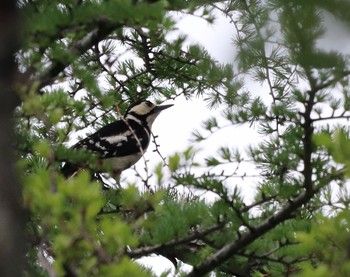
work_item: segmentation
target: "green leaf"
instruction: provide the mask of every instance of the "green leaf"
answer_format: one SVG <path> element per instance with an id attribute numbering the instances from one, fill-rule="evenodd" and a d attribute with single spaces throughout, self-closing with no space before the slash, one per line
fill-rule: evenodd
<path id="1" fill-rule="evenodd" d="M 121 204 L 127 207 L 131 207 L 136 204 L 139 200 L 140 198 L 140 194 L 136 186 L 132 185 L 129 185 L 129 186 L 121 191 L 122 198 L 121 199 Z"/>
<path id="2" fill-rule="evenodd" d="M 160 185 L 162 184 L 164 175 L 163 174 L 163 163 L 159 163 L 155 168 L 154 172 L 155 172 L 157 178 L 157 182 L 158 186 L 162 186 Z"/>
<path id="3" fill-rule="evenodd" d="M 180 161 L 180 155 L 176 153 L 175 155 L 169 157 L 168 164 L 169 168 L 171 172 L 175 172 L 178 169 Z"/>
<path id="4" fill-rule="evenodd" d="M 50 143 L 46 140 L 44 140 L 39 142 L 34 145 L 34 150 L 41 156 L 45 158 L 49 158 L 51 154 Z"/>
<path id="5" fill-rule="evenodd" d="M 329 133 L 328 133 L 322 132 L 324 133 L 319 133 L 314 135 L 313 138 L 314 143 L 317 145 L 327 147 L 325 148 L 329 149 L 331 148 L 333 144 L 332 139 Z"/>
<path id="6" fill-rule="evenodd" d="M 206 161 L 206 165 L 209 166 L 216 166 L 221 164 L 220 161 L 213 157 L 210 157 L 205 159 Z"/>

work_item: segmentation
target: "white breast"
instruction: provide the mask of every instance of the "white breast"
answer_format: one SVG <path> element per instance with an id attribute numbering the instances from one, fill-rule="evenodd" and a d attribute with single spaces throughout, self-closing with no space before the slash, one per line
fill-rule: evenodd
<path id="1" fill-rule="evenodd" d="M 115 157 L 107 159 L 106 162 L 110 163 L 114 172 L 116 172 L 124 170 L 130 167 L 136 163 L 142 156 L 141 152 L 136 154 L 122 157 Z"/>

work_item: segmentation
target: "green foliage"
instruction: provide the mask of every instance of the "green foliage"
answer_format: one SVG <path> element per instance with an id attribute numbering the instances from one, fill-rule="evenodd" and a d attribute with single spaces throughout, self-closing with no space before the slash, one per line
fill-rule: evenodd
<path id="1" fill-rule="evenodd" d="M 314 140 L 316 144 L 327 149 L 327 150 L 332 156 L 335 162 L 339 164 L 344 165 L 345 167 L 344 173 L 346 177 L 350 177 L 350 163 L 349 159 L 350 149 L 350 141 L 348 132 L 344 129 L 337 129 L 332 134 L 328 132 L 323 132 L 315 135 Z"/>
<path id="2" fill-rule="evenodd" d="M 17 87 L 20 102 L 14 114 L 17 139 L 15 143 L 18 172 L 23 184 L 23 201 L 30 219 L 27 227 L 29 246 L 25 276 L 86 276 L 154 276 L 152 272 L 143 268 L 136 262 L 138 258 L 154 254 L 162 255 L 176 265 L 182 262 L 194 266 L 190 273 L 177 272 L 184 276 L 205 276 L 211 273 L 221 276 L 299 276 L 349 276 L 348 251 L 348 229 L 350 196 L 346 180 L 350 175 L 349 156 L 350 148 L 349 131 L 343 120 L 350 118 L 349 58 L 342 53 L 321 48 L 327 29 L 327 11 L 349 26 L 348 3 L 344 1 L 269 0 L 229 1 L 59 1 L 23 0 L 18 3 L 20 15 L 23 21 L 21 48 L 16 55 L 19 75 Z M 96 157 L 88 153 L 68 148 L 75 139 L 111 122 L 124 113 L 130 102 L 145 98 L 158 102 L 179 97 L 203 99 L 210 108 L 219 110 L 222 114 L 205 117 L 200 128 L 193 131 L 193 139 L 184 151 L 163 158 L 155 141 L 156 151 L 163 160 L 152 172 L 146 164 L 146 179 L 136 171 L 137 181 L 133 184 L 124 177 L 113 181 L 109 174 L 94 174 Z M 186 36 L 176 33 L 177 12 L 197 15 L 210 23 L 221 13 L 229 18 L 236 33 L 234 40 L 237 66 L 217 63 L 202 45 L 188 43 Z M 65 161 L 86 164 L 85 170 L 67 180 L 59 171 Z M 256 130 L 257 142 L 246 147 L 236 145 L 237 137 L 241 136 L 240 127 Z M 227 145 L 208 143 L 224 130 L 232 142 Z M 244 193 L 253 186 L 250 196 Z M 340 120 L 337 126 L 329 120 Z M 251 81 L 258 85 L 251 90 Z M 209 145 L 216 145 L 216 149 L 208 149 Z"/>
<path id="3" fill-rule="evenodd" d="M 206 204 L 203 202 L 197 202 L 186 205 L 169 199 L 166 203 L 157 207 L 155 215 L 143 224 L 148 232 L 141 238 L 143 243 L 150 244 L 158 244 L 165 243 L 173 239 L 180 238 L 188 234 L 190 229 L 199 225 L 203 225 L 203 221 L 210 222 L 210 216 L 208 212 Z M 168 227 L 172 225 L 172 229 Z"/>
<path id="4" fill-rule="evenodd" d="M 47 241 L 42 243 L 52 243 L 52 250 L 55 254 L 53 266 L 60 276 L 64 274 L 64 267 L 69 266 L 77 269 L 77 275 L 101 276 L 102 272 L 128 272 L 133 273 L 137 272 L 135 266 L 130 266 L 130 261 L 123 259 L 113 265 L 109 265 L 111 257 L 123 252 L 126 246 L 137 246 L 137 240 L 128 225 L 116 216 L 110 217 L 98 217 L 104 204 L 103 198 L 98 184 L 89 182 L 89 176 L 86 171 L 68 181 L 60 178 L 51 181 L 49 171 L 40 170 L 24 180 L 24 201 L 33 213 L 32 229 L 38 238 L 44 236 Z M 98 258 L 94 255 L 98 252 Z"/>
<path id="5" fill-rule="evenodd" d="M 169 169 L 173 172 L 177 170 L 179 166 L 180 159 L 180 155 L 178 154 L 176 154 L 170 157 L 169 158 Z"/>
<path id="6" fill-rule="evenodd" d="M 350 272 L 349 253 L 348 249 L 350 241 L 349 238 L 349 233 L 350 215 L 348 210 L 344 210 L 333 217 L 329 218 L 322 216 L 317 217 L 309 233 L 299 233 L 298 238 L 301 242 L 299 247 L 303 252 L 313 256 L 313 262 L 318 265 L 316 267 L 312 267 L 310 263 L 303 263 L 301 273 L 297 276 L 309 276 L 311 275 L 319 277 L 324 276 L 348 276 Z"/>

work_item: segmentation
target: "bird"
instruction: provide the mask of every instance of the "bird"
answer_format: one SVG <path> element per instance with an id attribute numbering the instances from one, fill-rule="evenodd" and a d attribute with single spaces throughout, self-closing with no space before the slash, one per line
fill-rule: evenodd
<path id="1" fill-rule="evenodd" d="M 173 104 L 163 105 L 156 105 L 150 101 L 146 100 L 140 100 L 130 105 L 126 111 L 122 119 L 113 122 L 103 127 L 94 133 L 81 140 L 72 147 L 74 149 L 82 149 L 97 155 L 98 168 L 102 168 L 106 162 L 110 164 L 112 169 L 113 176 L 119 176 L 121 172 L 135 164 L 143 155 L 147 149 L 150 142 L 152 124 L 160 113 L 164 110 L 174 105 Z M 88 166 L 83 164 L 77 164 L 67 161 L 61 169 L 62 174 L 67 178 L 73 176 L 83 168 Z"/>

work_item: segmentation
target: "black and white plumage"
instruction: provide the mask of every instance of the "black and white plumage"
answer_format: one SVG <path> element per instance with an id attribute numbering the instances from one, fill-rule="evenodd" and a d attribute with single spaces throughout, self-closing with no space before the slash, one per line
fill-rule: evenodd
<path id="1" fill-rule="evenodd" d="M 98 161 L 101 166 L 106 162 L 110 163 L 114 174 L 119 175 L 124 170 L 135 164 L 142 156 L 146 150 L 149 144 L 151 135 L 151 128 L 154 121 L 161 111 L 174 105 L 164 105 L 158 106 L 147 100 L 143 100 L 132 104 L 127 110 L 123 119 L 116 121 L 105 126 L 96 132 L 90 135 L 73 146 L 76 149 L 84 149 L 98 155 Z M 67 177 L 74 175 L 80 168 L 84 167 L 84 165 L 66 162 L 61 171 Z"/>

